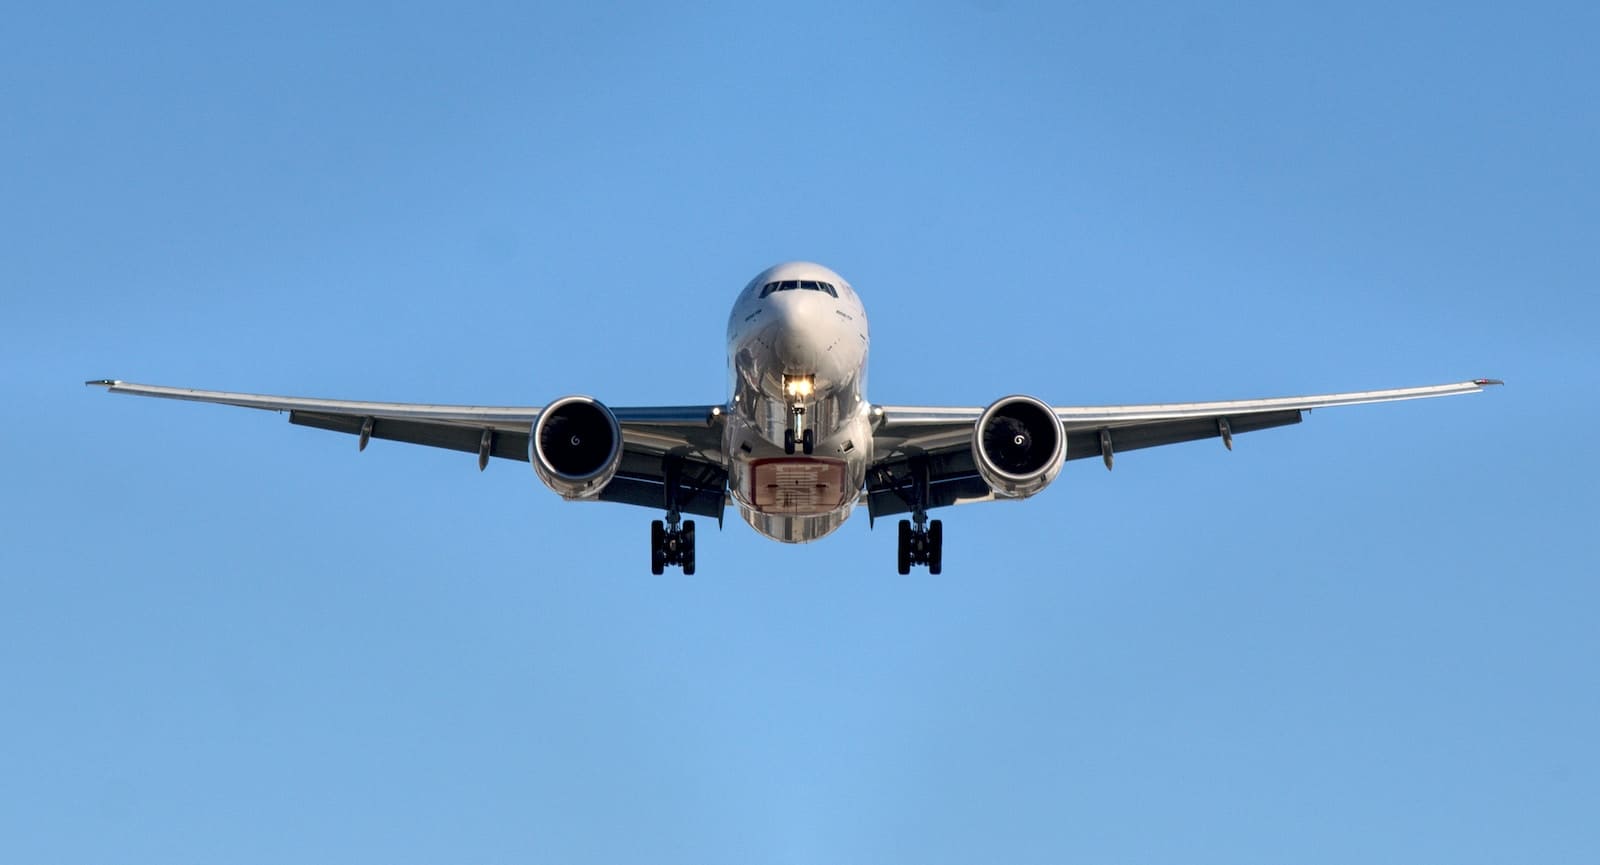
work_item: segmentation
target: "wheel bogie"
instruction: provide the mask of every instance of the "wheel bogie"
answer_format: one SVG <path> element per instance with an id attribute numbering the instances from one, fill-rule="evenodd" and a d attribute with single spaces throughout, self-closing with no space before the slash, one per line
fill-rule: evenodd
<path id="1" fill-rule="evenodd" d="M 653 575 L 661 575 L 668 566 L 679 566 L 687 576 L 694 574 L 696 565 L 695 548 L 695 524 L 692 520 L 684 521 L 681 528 L 669 527 L 662 519 L 651 522 L 651 570 Z"/>
<path id="2" fill-rule="evenodd" d="M 943 540 L 942 521 L 936 520 L 929 521 L 925 529 L 920 518 L 916 526 L 909 520 L 898 521 L 897 546 L 897 571 L 903 575 L 909 573 L 911 567 L 919 565 L 927 566 L 931 575 L 942 574 L 942 544 Z"/>

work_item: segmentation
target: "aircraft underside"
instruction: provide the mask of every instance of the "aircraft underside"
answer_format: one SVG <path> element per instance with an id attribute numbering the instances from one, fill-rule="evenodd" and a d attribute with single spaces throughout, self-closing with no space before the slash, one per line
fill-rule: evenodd
<path id="1" fill-rule="evenodd" d="M 1499 381 L 1476 379 L 1448 384 L 1300 397 L 1114 406 L 1061 406 L 1023 395 L 1002 397 L 986 406 L 904 406 L 871 404 L 864 398 L 869 338 L 865 309 L 851 285 L 821 265 L 793 262 L 770 267 L 745 286 L 728 317 L 729 400 L 718 405 L 611 407 L 587 396 L 569 396 L 541 406 L 463 406 L 289 397 L 135 384 L 109 379 L 90 381 L 113 392 L 286 412 L 292 424 L 355 435 L 361 451 L 375 438 L 475 453 L 480 471 L 493 459 L 529 462 L 540 481 L 565 499 L 604 501 L 650 508 L 663 514 L 650 525 L 651 571 L 696 572 L 696 516 L 721 520 L 731 505 L 754 530 L 781 542 L 815 541 L 837 530 L 860 504 L 872 520 L 898 517 L 896 564 L 901 575 L 918 566 L 942 572 L 943 525 L 928 512 L 959 504 L 1032 497 L 1048 486 L 1071 460 L 1099 459 L 1109 471 L 1118 452 L 1212 438 L 1232 450 L 1235 435 L 1297 423 L 1311 409 L 1475 393 Z"/>

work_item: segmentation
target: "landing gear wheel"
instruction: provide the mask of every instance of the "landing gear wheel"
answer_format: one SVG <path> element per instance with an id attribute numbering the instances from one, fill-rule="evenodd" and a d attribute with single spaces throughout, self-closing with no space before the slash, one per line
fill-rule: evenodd
<path id="1" fill-rule="evenodd" d="M 654 576 L 663 574 L 666 561 L 665 540 L 665 532 L 664 521 L 656 520 L 651 523 L 651 571 Z"/>
<path id="2" fill-rule="evenodd" d="M 695 521 L 688 520 L 683 523 L 680 540 L 680 564 L 684 575 L 694 575 L 696 563 L 695 554 Z"/>
<path id="3" fill-rule="evenodd" d="M 676 519 L 671 519 L 669 514 L 670 524 L 661 520 L 651 521 L 651 570 L 653 575 L 661 575 L 666 567 L 673 566 L 680 567 L 685 575 L 694 575 L 696 566 L 695 545 L 696 535 L 694 520 L 683 521 L 680 529 Z"/>
<path id="4" fill-rule="evenodd" d="M 784 433 L 784 450 L 787 455 L 793 455 L 795 452 L 795 437 L 793 429 L 786 429 Z"/>
<path id="5" fill-rule="evenodd" d="M 898 543 L 897 564 L 898 574 L 905 575 L 910 573 L 912 535 L 911 524 L 909 520 L 900 520 L 898 524 Z"/>
<path id="6" fill-rule="evenodd" d="M 807 455 L 813 454 L 814 446 L 814 430 L 809 428 L 804 430 L 802 439 L 803 453 Z"/>
<path id="7" fill-rule="evenodd" d="M 908 574 L 913 566 L 926 565 L 931 575 L 942 574 L 942 557 L 943 529 L 941 520 L 926 521 L 925 517 L 918 520 L 915 526 L 911 520 L 899 520 L 898 527 L 897 570 L 901 575 Z M 926 529 L 920 526 L 925 523 Z"/>

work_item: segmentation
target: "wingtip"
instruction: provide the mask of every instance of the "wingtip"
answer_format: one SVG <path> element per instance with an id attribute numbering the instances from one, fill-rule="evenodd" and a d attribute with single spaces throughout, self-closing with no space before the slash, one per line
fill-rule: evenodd
<path id="1" fill-rule="evenodd" d="M 1487 378 L 1480 378 L 1473 380 L 1473 383 L 1481 387 L 1486 386 L 1499 386 L 1504 385 L 1504 381 L 1499 379 Z"/>
<path id="2" fill-rule="evenodd" d="M 112 387 L 121 384 L 121 380 L 111 379 L 100 379 L 98 380 L 89 380 L 85 382 L 85 386 L 95 386 Z"/>

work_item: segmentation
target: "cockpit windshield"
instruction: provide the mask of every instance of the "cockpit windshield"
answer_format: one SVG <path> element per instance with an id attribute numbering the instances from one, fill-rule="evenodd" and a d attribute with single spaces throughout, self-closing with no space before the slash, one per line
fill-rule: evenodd
<path id="1" fill-rule="evenodd" d="M 774 292 L 794 290 L 805 290 L 826 292 L 831 297 L 837 298 L 838 294 L 835 286 L 827 282 L 812 280 L 784 280 L 770 282 L 764 285 L 759 296 L 765 298 Z"/>

